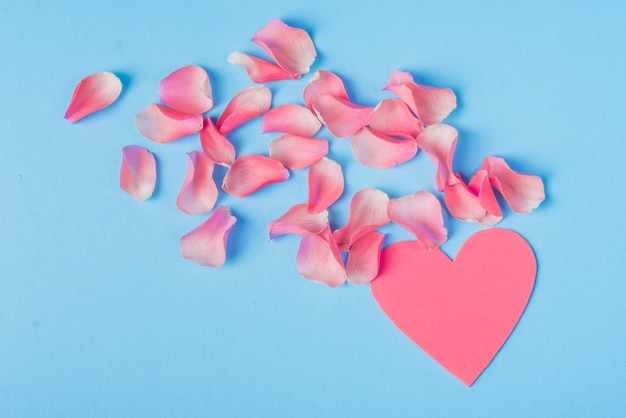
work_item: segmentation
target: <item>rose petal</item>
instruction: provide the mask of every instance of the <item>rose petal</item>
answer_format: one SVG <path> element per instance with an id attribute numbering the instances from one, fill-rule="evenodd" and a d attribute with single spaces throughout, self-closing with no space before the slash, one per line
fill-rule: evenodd
<path id="1" fill-rule="evenodd" d="M 104 108 L 116 101 L 120 94 L 122 89 L 122 84 L 119 78 L 111 72 L 99 72 L 86 77 L 79 82 L 74 91 L 64 117 L 71 123 L 74 123 L 86 116 Z"/>
<path id="2" fill-rule="evenodd" d="M 405 103 L 398 99 L 387 99 L 381 101 L 374 109 L 369 117 L 369 124 L 371 129 L 389 136 L 395 136 L 407 139 L 415 139 L 423 129 L 422 123 L 411 112 Z"/>
<path id="3" fill-rule="evenodd" d="M 216 203 L 218 191 L 212 176 L 214 167 L 214 162 L 202 152 L 193 151 L 188 154 L 189 160 L 186 176 L 180 191 L 177 197 L 176 204 L 179 210 L 190 215 L 196 215 L 210 212 Z"/>
<path id="4" fill-rule="evenodd" d="M 208 220 L 198 227 L 185 235 L 180 240 L 180 245 L 182 257 L 188 260 L 193 261 L 203 266 L 219 267 L 224 264 L 226 257 L 226 245 L 229 234 L 237 219 L 232 215 L 229 207 L 225 206 L 219 206 L 213 213 Z"/>
<path id="5" fill-rule="evenodd" d="M 289 73 L 295 78 L 299 78 L 300 75 L 308 73 L 316 57 L 316 51 L 312 40 L 306 31 L 302 29 L 289 26 L 277 19 L 272 19 L 268 24 L 256 32 L 252 41 L 265 50 L 279 66 Z"/>
<path id="6" fill-rule="evenodd" d="M 328 152 L 328 141 L 317 138 L 311 138 L 288 134 L 284 134 L 274 139 L 269 145 L 269 157 L 279 161 L 287 167 L 293 170 L 299 170 L 309 166 L 324 157 Z"/>
<path id="7" fill-rule="evenodd" d="M 343 227 L 336 230 L 334 234 L 338 246 L 341 251 L 349 251 L 353 243 L 369 232 L 389 223 L 389 218 L 387 213 L 387 209 L 389 202 L 389 198 L 387 194 L 379 190 L 368 188 L 359 191 L 353 197 L 350 204 L 350 213 L 348 221 Z"/>
<path id="8" fill-rule="evenodd" d="M 415 83 L 410 73 L 394 70 L 383 89 L 391 91 L 407 104 L 410 108 L 422 121 L 425 125 L 431 125 L 439 123 L 449 115 L 456 107 L 456 97 L 453 91 L 448 88 L 439 88 L 420 85 Z"/>
<path id="9" fill-rule="evenodd" d="M 254 118 L 259 116 L 268 111 L 271 105 L 271 92 L 266 86 L 252 86 L 244 89 L 240 92 L 229 102 L 221 116 L 217 121 L 216 126 L 221 134 L 226 135 L 234 129 L 246 122 Z"/>
<path id="10" fill-rule="evenodd" d="M 436 248 L 442 244 L 447 240 L 447 230 L 444 226 L 442 211 L 440 203 L 434 195 L 426 191 L 419 191 L 411 195 L 389 200 L 388 213 L 390 220 L 406 229 L 416 237 L 423 248 L 428 249 Z"/>
<path id="11" fill-rule="evenodd" d="M 208 74 L 203 68 L 193 65 L 189 65 L 176 70 L 161 81 L 159 89 L 159 96 L 162 103 L 168 107 L 179 112 L 195 115 L 203 113 L 209 110 L 213 107 L 212 91 Z"/>
<path id="12" fill-rule="evenodd" d="M 203 151 L 214 163 L 229 167 L 235 162 L 235 150 L 233 144 L 223 135 L 218 131 L 210 117 L 206 117 L 204 120 L 204 126 L 200 132 L 200 140 Z"/>
<path id="13" fill-rule="evenodd" d="M 328 94 L 338 99 L 349 101 L 349 98 L 343 82 L 340 77 L 333 73 L 319 69 L 310 79 L 303 92 L 303 97 L 305 105 L 310 109 L 313 109 L 313 105 L 319 96 L 324 94 Z"/>
<path id="14" fill-rule="evenodd" d="M 229 63 L 243 67 L 251 81 L 255 83 L 261 83 L 287 79 L 292 79 L 291 74 L 287 72 L 277 65 L 271 62 L 240 52 L 233 52 L 228 56 L 227 60 Z"/>
<path id="15" fill-rule="evenodd" d="M 154 156 L 151 152 L 144 148 L 137 146 L 125 146 L 122 150 L 122 159 L 120 175 L 120 186 L 124 191 L 137 200 L 144 201 L 151 197 L 154 191 L 156 183 L 156 164 Z"/>
<path id="16" fill-rule="evenodd" d="M 347 280 L 350 285 L 360 285 L 369 283 L 378 275 L 380 263 L 380 255 L 384 238 L 384 234 L 377 231 L 371 231 L 359 238 L 352 246 L 348 255 L 346 264 Z"/>
<path id="17" fill-rule="evenodd" d="M 484 217 L 477 221 L 484 226 L 491 226 L 499 222 L 503 217 L 495 194 L 491 186 L 487 170 L 479 169 L 471 179 L 468 185 L 470 191 L 477 196 L 479 204 L 485 211 Z"/>
<path id="18" fill-rule="evenodd" d="M 345 138 L 352 135 L 367 124 L 369 116 L 374 108 L 370 106 L 362 106 L 343 99 L 339 99 L 329 94 L 319 95 L 313 104 L 313 109 L 320 120 L 332 134 L 339 138 Z"/>
<path id="19" fill-rule="evenodd" d="M 180 138 L 197 132 L 201 130 L 203 125 L 202 115 L 190 115 L 166 108 L 157 104 L 151 104 L 138 113 L 135 119 L 135 126 L 142 135 L 155 142 L 162 143 L 170 142 Z"/>
<path id="20" fill-rule="evenodd" d="M 274 108 L 265 113 L 262 119 L 262 125 L 263 133 L 272 132 L 279 132 L 308 137 L 312 137 L 321 127 L 321 123 L 312 111 L 305 107 L 295 104 L 286 104 Z"/>
<path id="21" fill-rule="evenodd" d="M 237 158 L 224 177 L 222 188 L 228 193 L 238 197 L 244 197 L 249 195 L 261 188 L 269 184 L 286 180 L 289 176 L 288 170 L 278 161 L 265 156 L 250 154 Z"/>
<path id="22" fill-rule="evenodd" d="M 304 278 L 333 287 L 341 286 L 346 280 L 346 273 L 342 259 L 329 226 L 322 233 L 308 236 L 303 236 L 298 251 L 296 259 L 299 272 Z"/>
<path id="23" fill-rule="evenodd" d="M 270 222 L 268 227 L 270 239 L 273 239 L 278 236 L 285 234 L 293 234 L 302 236 L 322 233 L 328 227 L 328 211 L 325 210 L 315 214 L 311 213 L 307 210 L 307 204 L 296 204 L 283 215 L 279 218 Z"/>
<path id="24" fill-rule="evenodd" d="M 418 145 L 429 157 L 437 166 L 437 171 L 435 181 L 435 187 L 437 191 L 443 191 L 447 178 L 453 175 L 452 165 L 458 134 L 457 130 L 451 126 L 444 124 L 439 124 L 426 127 L 418 136 L 416 140 Z"/>
<path id="25" fill-rule="evenodd" d="M 356 159 L 362 164 L 368 167 L 377 168 L 389 168 L 407 161 L 413 158 L 416 154 L 418 150 L 416 141 L 412 139 L 407 139 L 401 140 L 373 131 L 365 126 L 354 135 L 351 140 L 351 146 Z"/>
<path id="26" fill-rule="evenodd" d="M 502 220 L 502 215 L 490 185 L 484 181 L 486 172 L 485 170 L 479 170 L 471 181 L 472 187 L 467 186 L 458 173 L 456 173 L 449 177 L 446 183 L 444 191 L 444 201 L 449 212 L 453 216 L 457 219 L 472 222 L 477 222 L 484 226 L 491 226 Z"/>
<path id="27" fill-rule="evenodd" d="M 318 213 L 325 210 L 337 200 L 343 192 L 344 186 L 344 180 L 342 170 L 340 165 L 327 157 L 323 157 L 309 168 L 308 177 L 308 186 L 309 190 L 308 197 L 308 211 L 312 213 Z"/>

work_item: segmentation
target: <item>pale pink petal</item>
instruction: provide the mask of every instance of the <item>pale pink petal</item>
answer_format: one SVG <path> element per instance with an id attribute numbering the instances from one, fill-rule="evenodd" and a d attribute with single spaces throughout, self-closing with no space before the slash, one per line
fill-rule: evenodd
<path id="1" fill-rule="evenodd" d="M 135 126 L 142 135 L 155 142 L 162 143 L 170 142 L 190 134 L 196 133 L 202 129 L 203 125 L 203 120 L 202 115 L 190 115 L 166 108 L 157 104 L 151 104 L 138 113 L 135 119 Z"/>
<path id="2" fill-rule="evenodd" d="M 92 113 L 102 109 L 112 104 L 120 95 L 122 88 L 122 84 L 119 78 L 111 72 L 99 72 L 86 77 L 79 82 L 74 91 L 68 107 L 65 114 L 64 118 L 73 123 Z"/>
<path id="3" fill-rule="evenodd" d="M 228 193 L 238 197 L 244 197 L 271 183 L 285 181 L 289 176 L 288 170 L 278 161 L 265 156 L 250 154 L 237 158 L 224 177 L 222 188 Z"/>
<path id="4" fill-rule="evenodd" d="M 334 234 L 338 246 L 341 251 L 349 251 L 353 243 L 369 232 L 389 223 L 389 219 L 387 209 L 389 202 L 389 198 L 387 194 L 379 190 L 368 188 L 359 191 L 353 197 L 350 204 L 350 214 L 347 224 L 335 231 Z"/>
<path id="5" fill-rule="evenodd" d="M 337 200 L 343 192 L 344 186 L 344 180 L 342 170 L 340 165 L 327 157 L 323 157 L 312 165 L 309 169 L 308 176 L 308 211 L 312 213 L 318 213 L 325 210 Z"/>
<path id="6" fill-rule="evenodd" d="M 296 204 L 283 215 L 279 218 L 270 222 L 268 227 L 270 239 L 273 239 L 278 236 L 285 234 L 293 234 L 302 236 L 307 235 L 312 235 L 321 233 L 328 227 L 328 211 L 325 210 L 315 214 L 311 213 L 307 210 L 307 204 Z"/>
<path id="7" fill-rule="evenodd" d="M 447 230 L 444 226 L 442 211 L 440 203 L 434 195 L 426 191 L 419 191 L 411 195 L 389 200 L 388 213 L 390 220 L 406 229 L 414 235 L 418 240 L 421 246 L 426 249 L 432 249 L 438 247 L 447 240 Z"/>
<path id="8" fill-rule="evenodd" d="M 180 245 L 182 257 L 188 260 L 193 261 L 203 266 L 219 267 L 224 264 L 226 257 L 226 247 L 228 236 L 232 228 L 236 221 L 236 217 L 232 216 L 230 208 L 226 206 L 219 206 L 208 219 L 202 225 L 183 236 L 180 240 Z"/>
<path id="9" fill-rule="evenodd" d="M 299 170 L 309 166 L 319 160 L 327 154 L 329 149 L 327 141 L 323 139 L 303 137 L 295 135 L 285 134 L 274 139 L 269 145 L 269 154 L 270 158 L 276 159 L 292 170 Z"/>
<path id="10" fill-rule="evenodd" d="M 295 104 L 286 104 L 271 109 L 262 117 L 262 127 L 263 133 L 272 132 L 279 132 L 308 137 L 312 137 L 321 127 L 321 123 L 314 113 L 309 109 L 303 106 Z"/>
<path id="11" fill-rule="evenodd" d="M 412 139 L 399 139 L 379 133 L 375 132 L 365 126 L 354 135 L 351 140 L 351 146 L 356 159 L 362 164 L 368 167 L 377 168 L 389 168 L 407 161 L 411 159 L 416 155 L 418 148 L 416 141 Z"/>
<path id="12" fill-rule="evenodd" d="M 418 145 L 429 157 L 437 165 L 437 171 L 435 181 L 435 187 L 437 191 L 443 191 L 447 178 L 453 175 L 452 165 L 458 134 L 457 130 L 451 126 L 444 124 L 439 124 L 426 127 L 418 136 L 416 140 Z"/>
<path id="13" fill-rule="evenodd" d="M 125 146 L 122 151 L 122 159 L 120 175 L 120 186 L 124 191 L 137 200 L 144 201 L 151 197 L 154 191 L 156 182 L 156 164 L 154 156 L 151 152 L 144 148 L 130 145 L 132 146 Z"/>
<path id="14" fill-rule="evenodd" d="M 295 78 L 299 78 L 300 75 L 308 73 L 316 57 L 316 52 L 314 44 L 307 32 L 302 29 L 289 26 L 277 19 L 272 19 L 268 24 L 256 32 L 252 41 L 265 50 L 274 60 L 279 66 L 289 73 Z"/>
<path id="15" fill-rule="evenodd" d="M 320 283 L 333 287 L 337 287 L 343 284 L 346 280 L 346 273 L 343 261 L 329 227 L 327 227 L 322 233 L 308 236 L 303 236 L 299 247 L 296 260 L 299 273 L 305 278 Z"/>
<path id="16" fill-rule="evenodd" d="M 200 133 L 200 140 L 203 151 L 214 163 L 229 167 L 235 162 L 235 150 L 233 144 L 223 135 L 218 131 L 210 117 L 206 117 L 204 121 L 204 126 Z"/>
<path id="17" fill-rule="evenodd" d="M 387 99 L 381 101 L 372 112 L 369 117 L 369 124 L 370 128 L 386 135 L 399 137 L 407 139 L 415 139 L 423 129 L 423 124 L 411 112 L 405 103 L 398 99 Z"/>
<path id="18" fill-rule="evenodd" d="M 449 115 L 456 107 L 456 97 L 453 91 L 448 88 L 439 88 L 421 85 L 415 83 L 410 73 L 394 70 L 383 89 L 391 91 L 395 94 L 410 107 L 413 112 L 421 119 L 424 124 L 431 125 L 439 123 Z"/>
<path id="19" fill-rule="evenodd" d="M 254 86 L 246 88 L 233 97 L 218 120 L 216 126 L 220 133 L 226 135 L 234 129 L 246 122 L 265 113 L 270 109 L 271 103 L 271 92 L 266 86 Z"/>
<path id="20" fill-rule="evenodd" d="M 458 173 L 456 173 L 449 177 L 446 183 L 444 191 L 444 201 L 450 214 L 457 219 L 472 222 L 477 222 L 484 226 L 492 226 L 502 219 L 501 213 L 489 184 L 485 184 L 484 180 L 485 170 L 479 170 L 472 180 L 473 189 L 466 185 Z"/>
<path id="21" fill-rule="evenodd" d="M 544 186 L 540 177 L 533 175 L 519 173 L 512 170 L 502 158 L 487 156 L 480 168 L 487 170 L 491 184 L 499 191 L 507 202 L 515 212 L 522 213 L 527 213 L 538 207 L 541 202 L 545 199 Z"/>
<path id="22" fill-rule="evenodd" d="M 188 164 L 187 173 L 180 191 L 177 197 L 176 204 L 179 210 L 190 215 L 196 215 L 210 212 L 216 203 L 218 191 L 212 176 L 214 167 L 214 162 L 209 159 L 204 153 L 193 151 L 188 154 L 189 159 Z"/>
<path id="23" fill-rule="evenodd" d="M 350 285 L 360 285 L 369 283 L 377 276 L 379 271 L 381 250 L 384 238 L 384 234 L 377 231 L 371 231 L 361 237 L 351 246 L 346 263 L 347 280 Z"/>
<path id="24" fill-rule="evenodd" d="M 370 106 L 362 106 L 343 99 L 339 99 L 329 94 L 321 94 L 313 103 L 313 109 L 320 120 L 334 136 L 341 138 L 345 138 L 352 135 L 367 124 L 369 116 L 374 109 Z"/>
<path id="25" fill-rule="evenodd" d="M 203 68 L 193 65 L 189 65 L 176 70 L 161 81 L 159 89 L 159 96 L 162 103 L 173 110 L 188 114 L 200 114 L 210 110 L 213 106 L 212 91 L 208 74 Z"/>
<path id="26" fill-rule="evenodd" d="M 227 60 L 229 63 L 243 67 L 251 81 L 255 83 L 261 83 L 287 79 L 292 79 L 291 74 L 287 72 L 277 65 L 271 62 L 240 52 L 233 52 L 228 56 Z"/>
<path id="27" fill-rule="evenodd" d="M 349 98 L 343 82 L 340 77 L 333 73 L 319 69 L 310 79 L 303 92 L 303 97 L 305 105 L 310 109 L 313 109 L 313 105 L 319 96 L 326 94 L 328 94 L 338 99 L 349 101 Z"/>

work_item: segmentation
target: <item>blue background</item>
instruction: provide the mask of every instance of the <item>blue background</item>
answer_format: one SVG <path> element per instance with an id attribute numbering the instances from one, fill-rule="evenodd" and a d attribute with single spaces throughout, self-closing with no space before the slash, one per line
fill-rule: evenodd
<path id="1" fill-rule="evenodd" d="M 388 0 L 372 7 L 357 1 L 210 2 L 206 1 L 134 2 L 1 1 L 0 17 L 0 416 L 202 416 L 225 417 L 282 416 L 618 416 L 626 412 L 626 336 L 624 225 L 626 70 L 626 11 L 621 1 L 567 2 L 416 2 Z M 190 63 L 203 66 L 210 72 L 216 105 L 210 113 L 215 118 L 234 94 L 251 83 L 241 69 L 225 62 L 231 51 L 262 53 L 249 39 L 274 16 L 310 32 L 320 54 L 312 70 L 325 69 L 342 75 L 354 102 L 371 105 L 392 95 L 380 90 L 394 68 L 411 72 L 420 83 L 453 88 L 459 99 L 459 108 L 446 120 L 460 131 L 454 169 L 469 177 L 487 154 L 503 156 L 515 169 L 540 175 L 544 179 L 548 198 L 535 213 L 520 216 L 507 209 L 500 226 L 516 230 L 534 246 L 539 266 L 535 290 L 520 323 L 497 356 L 472 388 L 465 387 L 399 332 L 377 307 L 368 286 L 331 289 L 300 279 L 296 269 L 297 236 L 267 241 L 267 223 L 306 198 L 306 171 L 293 173 L 290 179 L 242 200 L 221 193 L 218 203 L 230 205 L 238 221 L 230 237 L 227 263 L 219 269 L 203 268 L 180 258 L 179 238 L 207 218 L 186 216 L 175 208 L 175 199 L 184 177 L 188 151 L 200 148 L 196 135 L 162 146 L 140 136 L 132 123 L 136 112 L 157 99 L 158 82 L 173 70 Z M 343 198 L 331 210 L 334 227 L 344 224 L 351 194 L 364 187 L 377 187 L 396 197 L 422 189 L 433 191 L 434 167 L 425 155 L 393 170 L 366 169 L 353 160 L 347 140 L 332 139 L 330 152 L 344 167 L 347 184 Z M 121 77 L 125 91 L 114 105 L 73 125 L 62 119 L 74 87 L 81 78 L 97 71 L 113 71 Z M 134 201 L 118 188 L 121 148 L 131 143 L 147 147 L 156 154 L 160 176 L 155 197 L 144 203 Z M 264 152 L 273 135 L 262 135 L 258 119 L 230 135 L 241 153 Z M 451 257 L 478 227 L 445 216 L 451 239 L 442 248 Z M 298 81 L 271 83 L 275 104 L 298 102 L 309 75 Z M 410 235 L 389 225 L 386 245 Z"/>

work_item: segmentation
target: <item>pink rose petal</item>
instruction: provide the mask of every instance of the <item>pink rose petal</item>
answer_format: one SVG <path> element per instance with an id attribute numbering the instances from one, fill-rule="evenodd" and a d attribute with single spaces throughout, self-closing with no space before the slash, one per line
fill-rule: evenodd
<path id="1" fill-rule="evenodd" d="M 286 104 L 271 109 L 262 117 L 262 125 L 263 133 L 272 132 L 279 132 L 308 137 L 312 137 L 321 127 L 321 123 L 314 113 L 306 107 L 295 104 Z"/>
<path id="2" fill-rule="evenodd" d="M 122 84 L 119 78 L 111 72 L 99 72 L 86 77 L 79 82 L 74 91 L 68 107 L 64 116 L 70 123 L 74 123 L 86 116 L 110 105 L 118 99 L 122 89 Z"/>
<path id="3" fill-rule="evenodd" d="M 484 217 L 477 221 L 484 226 L 492 226 L 499 222 L 503 218 L 497 199 L 490 183 L 489 177 L 486 170 L 479 169 L 471 179 L 468 185 L 470 191 L 476 195 L 481 206 L 485 211 Z"/>
<path id="4" fill-rule="evenodd" d="M 177 197 L 176 204 L 179 210 L 190 215 L 196 215 L 210 212 L 216 203 L 218 191 L 212 176 L 214 167 L 214 162 L 202 152 L 193 151 L 188 154 L 189 160 L 186 176 L 180 191 Z"/>
<path id="5" fill-rule="evenodd" d="M 214 163 L 229 167 L 234 163 L 236 154 L 233 144 L 223 135 L 218 131 L 210 117 L 206 117 L 204 120 L 204 126 L 200 132 L 200 140 L 203 151 Z"/>
<path id="6" fill-rule="evenodd" d="M 156 164 L 154 156 L 151 152 L 144 148 L 137 146 L 125 146 L 122 150 L 122 159 L 120 175 L 120 187 L 128 194 L 137 200 L 144 201 L 151 197 L 154 191 L 156 183 Z"/>
<path id="7" fill-rule="evenodd" d="M 333 160 L 324 157 L 309 167 L 308 178 L 308 186 L 309 190 L 308 197 L 308 211 L 312 213 L 318 213 L 325 210 L 337 200 L 343 192 L 344 186 L 344 180 L 341 166 Z"/>
<path id="8" fill-rule="evenodd" d="M 442 211 L 440 203 L 434 195 L 426 191 L 419 191 L 411 195 L 389 200 L 388 214 L 391 221 L 403 227 L 416 236 L 421 246 L 426 249 L 432 249 L 438 247 L 447 240 L 447 230 L 444 226 Z"/>
<path id="9" fill-rule="evenodd" d="M 380 263 L 380 255 L 384 238 L 384 234 L 377 231 L 371 231 L 361 237 L 352 245 L 348 254 L 346 265 L 347 279 L 348 283 L 352 285 L 361 285 L 369 283 L 378 275 Z"/>
<path id="10" fill-rule="evenodd" d="M 337 287 L 343 284 L 346 280 L 346 273 L 343 261 L 329 227 L 327 227 L 322 233 L 308 236 L 303 236 L 298 251 L 296 259 L 299 273 L 305 278 L 332 287 Z"/>
<path id="11" fill-rule="evenodd" d="M 276 159 L 292 170 L 299 170 L 311 165 L 325 156 L 328 152 L 328 141 L 317 138 L 311 138 L 288 134 L 284 134 L 274 139 L 269 145 L 269 154 L 270 158 Z"/>
<path id="12" fill-rule="evenodd" d="M 271 92 L 266 86 L 254 86 L 246 88 L 240 92 L 229 102 L 221 116 L 217 121 L 216 126 L 221 134 L 226 135 L 234 129 L 246 122 L 265 113 L 270 109 L 271 103 Z"/>
<path id="13" fill-rule="evenodd" d="M 138 113 L 135 119 L 135 126 L 142 135 L 155 142 L 162 143 L 170 142 L 180 138 L 197 132 L 201 130 L 203 126 L 203 120 L 202 115 L 190 115 L 166 108 L 157 104 L 151 104 Z"/>
<path id="14" fill-rule="evenodd" d="M 387 99 L 381 101 L 374 109 L 369 117 L 369 125 L 371 129 L 383 134 L 391 136 L 395 136 L 407 139 L 415 139 L 423 129 L 421 121 L 414 116 L 404 102 L 398 99 Z"/>
<path id="15" fill-rule="evenodd" d="M 249 155 L 244 155 L 236 159 L 234 163 L 224 177 L 222 188 L 228 193 L 238 197 L 245 197 L 265 186 L 272 183 L 285 181 L 289 176 L 288 170 L 278 161 L 264 156 L 251 154 Z"/>
<path id="16" fill-rule="evenodd" d="M 418 145 L 429 157 L 437 165 L 437 171 L 435 181 L 435 187 L 437 191 L 443 191 L 447 178 L 453 175 L 452 165 L 458 134 L 457 130 L 450 125 L 442 124 L 427 126 L 418 136 L 416 140 Z"/>
<path id="17" fill-rule="evenodd" d="M 210 110 L 213 106 L 212 91 L 208 74 L 203 68 L 193 65 L 189 65 L 176 70 L 161 81 L 159 89 L 159 94 L 161 102 L 166 106 L 176 111 L 192 115 L 201 114 Z"/>
<path id="18" fill-rule="evenodd" d="M 492 189 L 488 182 L 485 182 L 486 174 L 486 170 L 479 170 L 470 183 L 471 187 L 466 185 L 458 173 L 456 173 L 448 178 L 444 191 L 444 201 L 451 215 L 457 219 L 470 222 L 477 222 L 484 226 L 491 226 L 502 220 L 502 215 L 498 204 Z"/>
<path id="19" fill-rule="evenodd" d="M 315 214 L 311 213 L 307 210 L 307 204 L 296 204 L 278 219 L 271 221 L 268 228 L 270 239 L 273 239 L 278 236 L 285 234 L 293 234 L 302 236 L 320 234 L 328 227 L 328 211 L 325 210 Z"/>
<path id="20" fill-rule="evenodd" d="M 277 65 L 271 62 L 240 52 L 233 52 L 228 56 L 227 60 L 229 63 L 243 67 L 251 81 L 255 83 L 262 83 L 293 78 L 291 74 L 287 72 Z"/>
<path id="21" fill-rule="evenodd" d="M 326 94 L 328 94 L 338 99 L 349 101 L 349 98 L 343 82 L 340 77 L 333 73 L 319 69 L 310 79 L 303 92 L 303 97 L 305 105 L 310 109 L 313 109 L 313 105 L 319 96 Z"/>
<path id="22" fill-rule="evenodd" d="M 329 94 L 322 94 L 316 98 L 313 104 L 313 109 L 320 120 L 332 134 L 339 138 L 345 138 L 350 136 L 369 123 L 368 122 L 369 117 L 374 108 L 370 106 L 362 106 L 343 99 L 339 99 Z"/>
<path id="23" fill-rule="evenodd" d="M 365 126 L 353 135 L 351 142 L 351 146 L 356 159 L 362 164 L 368 167 L 377 168 L 389 168 L 407 161 L 411 159 L 416 155 L 418 148 L 416 141 L 412 139 L 398 139 L 373 131 Z"/>
<path id="24" fill-rule="evenodd" d="M 188 260 L 193 261 L 203 266 L 219 267 L 224 264 L 226 257 L 226 247 L 228 236 L 237 219 L 232 215 L 229 207 L 225 206 L 219 206 L 208 219 L 202 225 L 183 236 L 180 240 L 180 245 L 182 257 Z"/>

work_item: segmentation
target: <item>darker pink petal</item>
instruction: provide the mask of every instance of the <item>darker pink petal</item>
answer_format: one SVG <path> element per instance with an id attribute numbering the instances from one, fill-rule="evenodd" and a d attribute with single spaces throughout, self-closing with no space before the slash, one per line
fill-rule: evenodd
<path id="1" fill-rule="evenodd" d="M 247 74 L 251 81 L 255 83 L 262 83 L 293 78 L 290 73 L 287 72 L 277 65 L 268 61 L 240 52 L 234 52 L 228 56 L 227 61 L 232 64 L 244 67 Z"/>
<path id="2" fill-rule="evenodd" d="M 435 181 L 435 186 L 437 191 L 443 191 L 446 180 L 453 175 L 452 169 L 452 165 L 458 134 L 457 129 L 445 124 L 439 124 L 426 127 L 418 136 L 416 140 L 418 145 L 429 157 L 437 166 L 437 171 Z"/>
<path id="3" fill-rule="evenodd" d="M 308 211 L 312 213 L 318 213 L 325 210 L 337 200 L 343 192 L 344 186 L 344 180 L 341 166 L 333 160 L 324 157 L 309 167 L 308 178 L 308 186 L 309 190 L 308 197 Z"/>
<path id="4" fill-rule="evenodd" d="M 125 146 L 122 151 L 123 151 L 120 175 L 120 187 L 127 193 L 135 199 L 143 201 L 151 197 L 154 191 L 156 182 L 156 164 L 154 155 L 144 148 L 137 146 Z"/>
<path id="5" fill-rule="evenodd" d="M 271 92 L 266 86 L 255 86 L 246 88 L 240 92 L 229 102 L 221 116 L 217 121 L 216 126 L 221 134 L 226 135 L 234 129 L 246 122 L 261 115 L 269 110 L 271 105 Z"/>
<path id="6" fill-rule="evenodd" d="M 212 108 L 213 104 L 211 84 L 207 73 L 203 68 L 193 65 L 189 65 L 176 70 L 161 81 L 159 89 L 159 94 L 161 102 L 168 107 L 179 112 L 195 115 L 203 113 Z"/>
<path id="7" fill-rule="evenodd" d="M 346 280 L 346 273 L 343 261 L 337 247 L 329 226 L 322 233 L 308 236 L 303 236 L 298 251 L 296 260 L 299 273 L 305 278 L 320 283 L 333 287 L 337 287 L 343 284 Z"/>
<path id="8" fill-rule="evenodd" d="M 318 70 L 310 79 L 303 92 L 303 97 L 305 105 L 310 109 L 313 109 L 313 105 L 319 96 L 326 94 L 328 94 L 338 99 L 349 101 L 348 95 L 342 80 L 334 73 L 322 70 Z"/>
<path id="9" fill-rule="evenodd" d="M 381 101 L 372 112 L 369 117 L 369 125 L 371 129 L 386 135 L 399 137 L 407 139 L 415 139 L 423 129 L 423 125 L 411 112 L 405 103 L 398 99 L 387 99 Z"/>
<path id="10" fill-rule="evenodd" d="M 377 231 L 371 231 L 361 237 L 352 245 L 348 254 L 346 265 L 347 279 L 348 283 L 352 285 L 360 285 L 369 283 L 378 275 L 380 263 L 380 254 L 384 238 L 384 234 Z"/>
<path id="11" fill-rule="evenodd" d="M 419 191 L 411 195 L 399 198 L 389 200 L 388 214 L 391 221 L 403 227 L 413 234 L 418 240 L 421 246 L 426 249 L 430 249 L 438 247 L 447 240 L 447 230 L 444 226 L 443 216 L 440 203 L 434 195 L 425 191 Z"/>
<path id="12" fill-rule="evenodd" d="M 470 183 L 471 187 L 465 184 L 460 175 L 456 173 L 448 178 L 444 191 L 444 201 L 451 215 L 460 220 L 479 223 L 484 226 L 491 226 L 502 220 L 502 215 L 492 190 L 488 182 L 485 182 L 486 174 L 486 170 L 479 170 Z"/>
<path id="13" fill-rule="evenodd" d="M 262 125 L 263 133 L 272 132 L 278 132 L 308 137 L 312 137 L 321 127 L 321 123 L 312 111 L 305 107 L 295 104 L 286 104 L 271 109 L 262 117 Z"/>
<path id="14" fill-rule="evenodd" d="M 351 136 L 364 126 L 368 124 L 368 119 L 374 107 L 366 106 L 362 106 L 343 99 L 339 99 L 329 94 L 321 94 L 313 103 L 313 109 L 321 121 L 332 134 L 340 138 L 345 138 Z"/>
<path id="15" fill-rule="evenodd" d="M 285 234 L 293 234 L 302 236 L 322 233 L 328 227 L 328 211 L 325 210 L 315 214 L 311 213 L 307 210 L 307 204 L 296 204 L 278 219 L 271 221 L 268 228 L 270 239 L 273 239 L 278 236 Z"/>
<path id="16" fill-rule="evenodd" d="M 229 233 L 236 221 L 236 217 L 232 216 L 229 206 L 219 206 L 213 213 L 208 220 L 197 228 L 183 236 L 180 241 L 181 255 L 186 259 L 197 263 L 204 266 L 218 267 L 224 264 L 226 257 L 226 245 Z"/>
<path id="17" fill-rule="evenodd" d="M 398 139 L 375 132 L 366 127 L 355 133 L 351 140 L 351 146 L 356 159 L 362 164 L 368 167 L 377 168 L 389 168 L 407 161 L 413 158 L 416 154 L 418 150 L 416 141 L 412 139 Z"/>
<path id="18" fill-rule="evenodd" d="M 203 120 L 202 115 L 190 115 L 175 111 L 156 104 L 151 104 L 142 110 L 135 118 L 135 126 L 142 135 L 153 141 L 160 143 L 164 143 L 173 141 L 187 135 L 195 133 L 201 130 L 203 125 Z"/>
<path id="19" fill-rule="evenodd" d="M 187 171 L 183 184 L 177 198 L 176 203 L 179 210 L 190 215 L 196 215 L 210 212 L 216 203 L 218 191 L 212 176 L 214 167 L 214 162 L 209 159 L 204 153 L 193 151 L 188 154 L 189 159 Z"/>
<path id="20" fill-rule="evenodd" d="M 86 77 L 78 83 L 74 91 L 69 105 L 66 111 L 64 118 L 73 123 L 92 113 L 102 109 L 113 103 L 120 95 L 122 88 L 122 84 L 119 78 L 110 72 L 99 72 Z"/>
<path id="21" fill-rule="evenodd" d="M 214 163 L 229 167 L 235 162 L 235 150 L 233 144 L 223 135 L 218 131 L 210 117 L 206 117 L 204 120 L 204 126 L 200 132 L 200 140 L 203 151 Z"/>
<path id="22" fill-rule="evenodd" d="M 502 219 L 502 215 L 499 204 L 491 185 L 487 171 L 480 168 L 470 180 L 468 187 L 471 192 L 477 196 L 480 205 L 485 210 L 485 214 L 482 220 L 479 220 L 479 223 L 484 226 L 491 226 L 497 223 Z"/>
<path id="23" fill-rule="evenodd" d="M 242 156 L 236 159 L 224 178 L 222 188 L 228 193 L 238 197 L 244 197 L 271 183 L 285 181 L 289 176 L 288 170 L 278 161 L 264 156 L 251 154 Z"/>
<path id="24" fill-rule="evenodd" d="M 279 161 L 287 167 L 293 170 L 299 170 L 309 166 L 324 157 L 328 152 L 328 141 L 317 138 L 311 138 L 294 135 L 286 134 L 274 139 L 269 145 L 269 157 Z"/>

